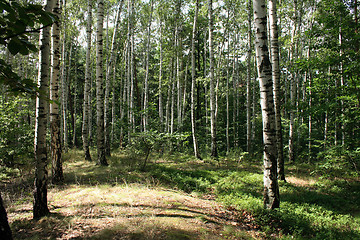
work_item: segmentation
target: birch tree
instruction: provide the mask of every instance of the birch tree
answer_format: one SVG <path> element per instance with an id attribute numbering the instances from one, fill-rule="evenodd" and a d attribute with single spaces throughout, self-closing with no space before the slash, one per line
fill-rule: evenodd
<path id="1" fill-rule="evenodd" d="M 196 69 L 195 62 L 195 41 L 196 35 L 197 29 L 196 31 L 197 25 L 197 21 L 199 5 L 199 0 L 196 0 L 195 11 L 193 26 L 192 34 L 191 51 L 191 65 L 192 69 L 191 74 L 192 78 L 191 91 L 191 121 L 192 135 L 194 151 L 194 155 L 199 159 L 201 159 L 201 157 L 199 151 L 197 138 L 196 131 L 195 110 L 195 91 L 196 77 L 195 73 Z"/>
<path id="2" fill-rule="evenodd" d="M 89 117 L 91 109 L 90 108 L 90 95 L 91 87 L 90 89 L 91 75 L 91 71 L 90 67 L 91 61 L 90 57 L 91 53 L 91 46 L 92 24 L 92 6 L 91 1 L 88 1 L 87 9 L 88 19 L 87 17 L 86 36 L 86 40 L 87 44 L 86 49 L 86 60 L 85 73 L 84 94 L 83 113 L 82 132 L 83 148 L 85 156 L 85 160 L 91 161 L 91 157 L 89 149 Z"/>
<path id="3" fill-rule="evenodd" d="M 253 0 L 255 30 L 256 36 L 255 43 L 257 66 L 260 88 L 260 100 L 261 106 L 263 127 L 264 161 L 264 208 L 271 209 L 278 208 L 280 204 L 279 189 L 277 179 L 277 166 L 276 157 L 277 153 L 276 134 L 275 111 L 274 107 L 273 94 L 272 72 L 267 43 L 267 18 L 265 0 Z"/>
<path id="4" fill-rule="evenodd" d="M 97 108 L 96 106 L 97 118 L 97 146 L 98 164 L 101 165 L 106 166 L 108 165 L 105 154 L 105 148 L 104 143 L 105 139 L 104 132 L 104 104 L 103 81 L 103 29 L 104 7 L 104 0 L 98 0 L 97 22 L 96 43 L 96 102 Z"/>
<path id="5" fill-rule="evenodd" d="M 44 95 L 42 96 L 37 95 L 36 100 L 35 134 L 34 146 L 35 160 L 35 183 L 33 207 L 33 216 L 35 219 L 40 218 L 49 214 L 49 210 L 47 202 L 47 194 L 48 172 L 47 166 L 48 164 L 46 139 L 48 104 L 47 97 L 49 81 L 50 47 L 50 25 L 40 30 L 40 51 L 39 56 L 38 79 L 37 86 L 38 84 L 39 92 Z M 54 0 L 45 0 L 45 12 L 51 12 L 54 4 Z"/>
<path id="6" fill-rule="evenodd" d="M 145 81 L 144 86 L 145 84 L 144 95 L 144 107 L 143 105 L 144 115 L 143 119 L 144 131 L 146 132 L 148 128 L 148 112 L 149 92 L 149 62 L 150 56 L 151 31 L 151 27 L 153 11 L 153 2 L 154 1 L 150 0 L 150 15 L 148 25 L 148 29 L 146 43 L 146 50 L 145 77 Z"/>
<path id="7" fill-rule="evenodd" d="M 118 28 L 120 21 L 120 16 L 122 9 L 123 1 L 125 0 L 122 0 L 119 5 L 118 9 L 117 10 L 114 29 L 111 44 L 110 54 L 109 59 L 107 62 L 106 70 L 105 83 L 105 89 L 104 110 L 104 118 L 105 140 L 105 150 L 106 156 L 110 156 L 111 155 L 110 150 L 111 147 L 110 142 L 110 125 L 111 127 L 110 120 L 110 92 L 112 83 L 110 78 L 110 74 L 112 67 L 115 63 L 116 53 L 115 48 L 116 44 L 116 40 L 118 29 Z"/>
<path id="8" fill-rule="evenodd" d="M 51 66 L 52 64 L 51 72 L 50 85 L 51 83 L 50 92 L 50 98 L 52 101 L 50 104 L 50 117 L 51 139 L 51 148 L 52 170 L 52 183 L 60 183 L 64 181 L 63 171 L 62 164 L 62 152 L 60 135 L 60 119 L 58 102 L 59 98 L 59 91 L 60 69 L 60 21 L 61 9 L 59 0 L 54 0 L 55 4 L 53 10 L 54 15 L 59 19 L 53 24 L 52 31 L 52 55 Z"/>
<path id="9" fill-rule="evenodd" d="M 212 157 L 216 158 L 218 155 L 217 150 L 216 129 L 216 121 L 215 114 L 216 108 L 215 89 L 214 68 L 214 63 L 213 42 L 213 17 L 212 0 L 208 0 L 208 10 L 209 32 L 209 51 L 210 73 L 210 114 L 211 136 L 211 157 Z"/>
<path id="10" fill-rule="evenodd" d="M 277 10 L 276 8 L 277 0 L 269 0 L 269 14 L 270 36 L 271 51 L 272 73 L 273 88 L 275 112 L 276 130 L 277 156 L 278 176 L 280 180 L 285 180 L 284 166 L 283 149 L 282 126 L 281 122 L 280 101 L 280 67 L 279 60 L 280 62 L 279 51 L 278 35 L 277 14 Z"/>

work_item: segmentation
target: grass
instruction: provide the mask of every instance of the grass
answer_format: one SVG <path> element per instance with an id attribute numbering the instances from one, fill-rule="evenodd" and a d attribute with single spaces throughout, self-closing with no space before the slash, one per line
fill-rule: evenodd
<path id="1" fill-rule="evenodd" d="M 330 179 L 312 174 L 313 167 L 305 164 L 291 165 L 287 166 L 287 183 L 280 182 L 281 208 L 275 211 L 267 211 L 262 208 L 262 177 L 261 162 L 249 159 L 241 162 L 230 159 L 222 159 L 220 163 L 210 160 L 200 161 L 190 156 L 178 155 L 153 157 L 157 162 L 150 163 L 144 171 L 140 170 L 141 163 L 119 151 L 114 153 L 109 159 L 110 167 L 101 167 L 92 162 L 83 161 L 81 151 L 73 150 L 64 155 L 65 184 L 61 186 L 50 185 L 48 197 L 51 215 L 38 221 L 32 220 L 31 203 L 32 180 L 24 175 L 15 179 L 3 178 L 2 182 L 7 184 L 4 196 L 11 225 L 16 239 L 203 239 L 360 239 L 360 183 L 358 178 L 340 178 Z"/>

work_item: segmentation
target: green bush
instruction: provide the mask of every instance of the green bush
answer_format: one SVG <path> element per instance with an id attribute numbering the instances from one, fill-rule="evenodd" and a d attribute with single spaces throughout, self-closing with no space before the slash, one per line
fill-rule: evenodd
<path id="1" fill-rule="evenodd" d="M 33 154 L 33 146 L 34 136 L 33 125 L 30 120 L 32 114 L 29 109 L 27 100 L 17 97 L 7 97 L 12 99 L 4 99 L 5 97 L 1 97 L 0 104 L 0 164 L 9 167 L 25 164 Z"/>

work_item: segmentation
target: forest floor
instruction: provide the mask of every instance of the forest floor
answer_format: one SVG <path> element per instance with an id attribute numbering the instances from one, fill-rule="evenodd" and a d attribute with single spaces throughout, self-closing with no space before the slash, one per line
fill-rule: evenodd
<path id="1" fill-rule="evenodd" d="M 326 210 L 318 213 L 331 219 L 325 220 L 315 217 L 314 223 L 305 218 L 298 211 L 308 212 L 307 208 L 303 206 L 293 212 L 285 201 L 284 211 L 291 216 L 284 214 L 268 216 L 252 204 L 261 206 L 261 165 L 235 162 L 219 166 L 210 161 L 205 162 L 194 159 L 186 160 L 186 156 L 179 156 L 165 159 L 161 158 L 151 164 L 143 171 L 138 170 L 137 162 L 119 152 L 108 159 L 110 167 L 97 166 L 94 162 L 85 162 L 82 158 L 82 152 L 73 150 L 64 155 L 64 168 L 65 182 L 62 186 L 49 185 L 48 202 L 51 215 L 35 222 L 32 218 L 32 171 L 23 171 L 21 176 L 4 181 L 6 190 L 3 197 L 7 206 L 8 216 L 15 239 L 171 239 L 257 239 L 300 238 L 301 234 L 306 239 L 314 238 L 321 239 L 322 230 L 327 232 L 332 231 L 332 235 L 322 239 L 336 239 L 343 236 L 350 236 L 341 239 L 355 239 L 360 235 L 359 200 L 352 200 L 360 194 L 356 192 L 349 195 L 354 206 L 345 211 L 352 211 L 353 216 L 333 210 L 329 214 Z M 292 208 L 304 196 L 308 198 L 319 189 L 317 177 L 310 177 L 299 168 L 289 167 L 287 183 L 282 184 L 286 201 L 293 201 Z M 328 208 L 321 201 L 328 202 L 333 193 L 327 192 L 312 200 L 322 208 Z M 290 220 L 289 224 L 296 224 L 291 228 L 282 226 L 281 221 Z M 359 181 L 351 180 L 354 188 L 360 186 Z M 307 204 L 315 211 L 321 211 L 309 203 L 309 198 Z M 285 195 L 294 190 L 297 192 L 291 197 Z M 242 192 L 246 195 L 237 196 L 235 192 Z M 316 230 L 309 225 L 317 225 Z M 328 220 L 331 229 L 327 229 Z M 303 196 L 301 195 L 303 191 L 308 192 Z M 342 218 L 338 223 L 337 218 Z M 316 236 L 316 231 L 321 233 Z M 294 196 L 296 200 L 291 200 Z"/>

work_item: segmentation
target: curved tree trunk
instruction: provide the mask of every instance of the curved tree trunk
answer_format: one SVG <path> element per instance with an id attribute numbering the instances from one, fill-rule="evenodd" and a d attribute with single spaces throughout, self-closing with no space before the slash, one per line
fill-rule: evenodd
<path id="1" fill-rule="evenodd" d="M 85 158 L 85 160 L 91 161 L 91 157 L 89 147 L 89 126 L 90 104 L 90 95 L 91 87 L 90 89 L 91 75 L 91 68 L 90 70 L 91 61 L 90 56 L 91 52 L 91 48 L 92 18 L 92 6 L 91 1 L 88 1 L 88 6 L 87 13 L 88 15 L 86 32 L 87 34 L 86 60 L 85 73 L 84 93 L 83 116 L 82 133 L 83 147 Z"/>
<path id="2" fill-rule="evenodd" d="M 107 166 L 108 164 L 106 160 L 105 153 L 105 148 L 104 143 L 105 139 L 104 132 L 104 104 L 103 81 L 103 26 L 104 8 L 104 4 L 103 0 L 98 0 L 97 24 L 96 45 L 96 83 L 97 117 L 97 148 L 98 164 L 100 165 Z"/>
<path id="3" fill-rule="evenodd" d="M 40 46 L 39 61 L 38 84 L 39 92 L 46 95 L 44 96 L 37 96 L 36 101 L 35 139 L 34 142 L 35 164 L 36 164 L 35 171 L 35 183 L 33 207 L 33 218 L 40 218 L 49 214 L 49 211 L 47 203 L 47 193 L 48 171 L 47 167 L 48 163 L 47 154 L 46 138 L 47 126 L 48 102 L 46 99 L 48 95 L 49 76 L 50 52 L 50 26 L 49 26 L 42 29 L 40 33 Z M 50 12 L 53 10 L 54 0 L 45 0 L 45 11 Z"/>
<path id="4" fill-rule="evenodd" d="M 62 152 L 60 134 L 60 121 L 58 101 L 59 99 L 59 90 L 60 68 L 60 21 L 61 9 L 59 0 L 56 0 L 54 5 L 53 12 L 59 19 L 58 21 L 54 23 L 52 30 L 52 68 L 51 77 L 50 98 L 53 102 L 50 103 L 50 117 L 51 139 L 51 148 L 52 170 L 52 182 L 55 184 L 62 183 L 64 180 L 62 162 Z"/>
<path id="5" fill-rule="evenodd" d="M 267 34 L 266 30 L 267 22 L 266 9 L 265 0 L 253 0 L 254 11 L 255 31 L 256 35 L 255 46 L 256 51 L 257 65 L 260 87 L 260 93 L 263 127 L 264 157 L 264 207 L 270 209 L 279 208 L 280 202 L 279 195 L 279 191 L 277 179 L 277 165 L 276 158 L 277 152 L 276 133 L 275 112 L 273 98 L 272 70 L 267 43 Z"/>

